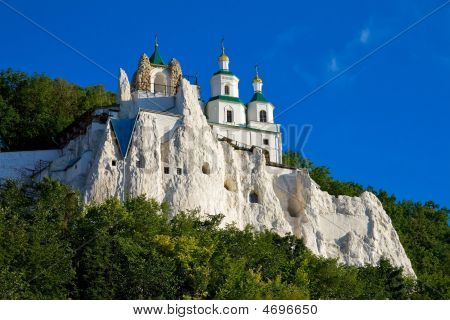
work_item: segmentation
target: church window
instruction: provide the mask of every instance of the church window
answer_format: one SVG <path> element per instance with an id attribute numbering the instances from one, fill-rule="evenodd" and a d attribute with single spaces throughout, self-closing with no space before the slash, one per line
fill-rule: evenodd
<path id="1" fill-rule="evenodd" d="M 159 93 L 165 95 L 167 95 L 167 88 L 165 79 L 165 75 L 161 72 L 160 72 L 156 74 L 154 82 L 154 93 Z"/>
<path id="2" fill-rule="evenodd" d="M 170 171 L 169 167 L 164 167 L 164 172 L 165 174 L 169 174 L 170 172 Z"/>
<path id="3" fill-rule="evenodd" d="M 231 123 L 233 122 L 233 111 L 231 110 L 227 110 L 226 113 L 226 122 Z"/>
<path id="4" fill-rule="evenodd" d="M 256 192 L 252 191 L 249 195 L 249 202 L 252 203 L 259 203 L 259 201 L 258 196 Z"/>
<path id="5" fill-rule="evenodd" d="M 260 113 L 260 122 L 267 122 L 267 112 L 265 110 L 261 110 Z"/>
<path id="6" fill-rule="evenodd" d="M 269 145 L 269 139 L 263 139 L 263 144 L 265 145 Z"/>
<path id="7" fill-rule="evenodd" d="M 230 95 L 230 89 L 228 85 L 225 85 L 224 89 L 225 95 Z"/>
<path id="8" fill-rule="evenodd" d="M 116 160 L 112 160 L 112 166 L 116 166 L 117 165 L 117 161 Z"/>

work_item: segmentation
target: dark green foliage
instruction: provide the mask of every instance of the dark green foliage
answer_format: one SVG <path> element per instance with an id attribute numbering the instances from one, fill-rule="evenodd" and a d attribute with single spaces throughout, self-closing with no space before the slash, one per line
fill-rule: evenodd
<path id="1" fill-rule="evenodd" d="M 311 177 L 314 181 L 318 183 L 323 191 L 327 191 L 329 194 L 337 196 L 339 195 L 358 196 L 365 190 L 361 185 L 351 182 L 344 182 L 333 179 L 330 172 L 329 168 L 322 166 L 315 166 L 310 160 L 305 158 L 300 155 L 302 154 L 292 151 L 287 151 L 283 156 L 283 164 L 293 167 L 300 168 L 304 168 L 308 169 Z"/>
<path id="2" fill-rule="evenodd" d="M 15 183 L 8 181 L 0 188 L 0 299 L 65 299 L 70 297 L 70 289 L 75 273 L 75 269 L 72 264 L 74 253 L 73 248 L 68 240 L 68 234 L 72 227 L 72 222 L 80 212 L 79 196 L 67 187 L 53 181 L 47 180 L 36 186 L 24 186 L 19 188 Z"/>
<path id="3" fill-rule="evenodd" d="M 53 147 L 55 137 L 78 117 L 86 111 L 97 107 L 110 105 L 115 102 L 115 94 L 105 91 L 104 86 L 95 86 L 83 88 L 61 79 L 52 79 L 44 75 L 30 75 L 9 69 L 0 72 L 0 136 L 11 151 L 16 150 L 41 149 Z"/>
<path id="4" fill-rule="evenodd" d="M 410 260 L 418 278 L 417 285 L 412 294 L 412 298 L 431 299 L 450 299 L 450 229 L 448 222 L 449 210 L 429 201 L 424 204 L 410 201 L 397 201 L 396 197 L 388 194 L 382 190 L 377 191 L 369 187 L 368 191 L 374 192 L 382 203 L 384 208 L 391 219 L 403 246 Z M 366 190 L 363 186 L 352 182 L 343 182 L 333 179 L 328 168 L 317 166 L 297 153 L 290 151 L 283 155 L 284 163 L 295 167 L 308 169 L 312 178 L 320 185 L 321 189 L 335 196 L 342 195 L 357 196 Z M 404 297 L 404 292 L 399 289 L 397 293 L 388 298 Z"/>
<path id="5" fill-rule="evenodd" d="M 375 192 L 391 218 L 402 243 L 412 263 L 414 269 L 418 277 L 418 296 L 424 299 L 450 299 L 450 228 L 447 221 L 449 210 L 442 208 L 430 201 L 424 204 L 407 201 L 399 201 L 393 196 L 388 196 L 386 192 L 382 191 Z"/>
<path id="6" fill-rule="evenodd" d="M 395 268 L 383 260 L 378 267 L 367 266 L 359 268 L 340 265 L 334 260 L 316 257 L 306 248 L 301 240 L 291 236 L 280 236 L 268 231 L 256 232 L 250 228 L 238 230 L 234 225 L 219 229 L 223 216 L 212 216 L 200 219 L 196 212 L 180 213 L 169 220 L 169 207 L 143 197 L 128 199 L 123 204 L 113 198 L 101 204 L 82 207 L 78 195 L 65 186 L 50 180 L 45 180 L 37 185 L 20 187 L 9 180 L 1 187 L 0 196 L 0 298 L 9 299 L 186 299 L 401 299 L 414 297 L 412 288 L 414 284 L 401 276 L 401 269 Z"/>

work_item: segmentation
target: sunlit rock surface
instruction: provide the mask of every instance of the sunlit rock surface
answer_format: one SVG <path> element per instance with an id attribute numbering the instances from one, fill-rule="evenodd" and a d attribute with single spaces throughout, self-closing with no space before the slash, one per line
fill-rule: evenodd
<path id="1" fill-rule="evenodd" d="M 183 79 L 177 92 L 177 103 L 182 105 L 184 113 L 173 121 L 173 129 L 167 134 L 162 134 L 156 113 L 142 110 L 138 113 L 127 150 L 122 150 L 117 141 L 111 119 L 102 125 L 93 123 L 84 134 L 71 141 L 62 151 L 62 156 L 54 160 L 46 174 L 79 188 L 86 202 L 100 202 L 110 197 L 124 198 L 128 195 L 135 196 L 143 194 L 150 198 L 170 203 L 175 215 L 178 211 L 197 209 L 203 214 L 221 214 L 225 216 L 223 224 L 234 223 L 241 228 L 251 224 L 256 230 L 269 229 L 281 234 L 291 233 L 304 239 L 306 246 L 318 255 L 329 258 L 338 258 L 341 262 L 353 265 L 376 264 L 383 255 L 394 265 L 403 267 L 406 274 L 414 276 L 414 271 L 388 216 L 376 196 L 366 191 L 360 197 L 332 196 L 321 190 L 305 171 L 283 168 L 270 165 L 261 149 L 239 150 L 226 141 L 219 141 L 208 124 L 198 100 L 197 89 Z M 129 99 L 129 88 L 120 94 Z M 121 78 L 128 85 L 127 75 L 121 74 Z M 140 78 L 135 76 L 135 81 L 141 85 Z M 145 71 L 145 60 L 141 69 Z"/>

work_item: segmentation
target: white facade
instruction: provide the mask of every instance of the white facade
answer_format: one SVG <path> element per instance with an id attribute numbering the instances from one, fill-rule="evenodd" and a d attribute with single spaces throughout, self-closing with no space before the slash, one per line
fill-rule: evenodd
<path id="1" fill-rule="evenodd" d="M 0 152 L 0 181 L 4 179 L 20 179 L 37 173 L 40 169 L 46 166 L 46 163 L 50 163 L 62 155 L 60 149 L 54 149 L 50 150 L 19 151 L 15 152 Z"/>
<path id="2" fill-rule="evenodd" d="M 247 109 L 248 120 L 249 124 L 252 122 L 261 122 L 262 124 L 269 123 L 274 123 L 273 111 L 274 109 L 273 105 L 271 103 L 267 103 L 255 101 L 253 101 L 248 104 Z M 263 112 L 264 112 L 266 116 L 266 120 L 264 122 L 263 119 Z"/>
<path id="3" fill-rule="evenodd" d="M 218 73 L 214 74 L 210 81 L 211 91 L 211 97 L 213 97 L 221 95 L 234 97 L 239 98 L 239 88 L 238 86 L 239 82 L 239 78 L 232 74 L 231 73 L 220 70 Z"/>
<path id="4" fill-rule="evenodd" d="M 241 127 L 246 125 L 246 107 L 241 103 L 217 99 L 216 100 L 208 102 L 206 108 L 208 119 L 212 124 L 218 123 L 232 125 Z"/>
<path id="5" fill-rule="evenodd" d="M 271 162 L 282 163 L 282 145 L 280 129 L 279 125 L 274 124 L 273 110 L 274 106 L 262 96 L 262 82 L 257 73 L 253 81 L 254 95 L 251 101 L 246 105 L 239 99 L 239 78 L 229 71 L 229 59 L 222 46 L 222 54 L 218 57 L 219 69 L 212 77 L 210 81 L 211 89 L 211 97 L 206 105 L 205 112 L 209 122 L 219 137 L 225 137 L 244 147 L 251 147 L 256 146 L 268 151 Z"/>

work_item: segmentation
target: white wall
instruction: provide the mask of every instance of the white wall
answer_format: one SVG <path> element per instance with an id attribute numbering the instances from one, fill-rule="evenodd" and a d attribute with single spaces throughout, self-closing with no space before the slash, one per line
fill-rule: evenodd
<path id="1" fill-rule="evenodd" d="M 219 100 L 218 99 L 209 102 L 207 108 L 208 119 L 210 122 L 221 123 L 232 125 L 242 126 L 247 124 L 246 117 L 246 113 L 245 106 L 239 103 L 229 101 Z M 227 110 L 231 110 L 233 113 L 233 123 L 227 123 L 226 113 Z"/>
<path id="2" fill-rule="evenodd" d="M 270 132 L 254 130 L 250 130 L 246 128 L 241 128 L 227 125 L 213 124 L 213 128 L 214 132 L 218 135 L 218 138 L 222 137 L 226 137 L 232 140 L 237 141 L 242 147 L 251 148 L 252 146 L 256 146 L 268 150 L 270 155 L 270 162 L 280 163 L 282 162 L 281 153 L 281 134 L 278 132 Z M 267 145 L 263 144 L 265 138 L 269 140 L 269 144 Z"/>
<path id="3" fill-rule="evenodd" d="M 132 117 L 136 116 L 139 109 L 143 109 L 160 111 L 171 112 L 173 113 L 176 112 L 175 108 L 176 104 L 176 100 L 175 96 L 161 97 L 150 96 L 146 93 L 142 91 L 137 91 L 132 93 L 135 106 L 134 107 L 134 111 L 129 115 Z"/>
<path id="4" fill-rule="evenodd" d="M 23 151 L 15 152 L 0 152 L 0 179 L 11 178 L 15 179 L 20 178 L 25 174 L 30 174 L 36 167 L 36 166 L 40 160 L 45 161 L 52 161 L 60 156 L 61 150 L 59 149 L 54 149 L 50 150 Z"/>
<path id="5" fill-rule="evenodd" d="M 212 77 L 210 81 L 211 89 L 211 97 L 217 96 L 220 95 L 225 95 L 225 90 L 224 88 L 226 84 L 228 84 L 230 88 L 230 92 L 229 96 L 235 97 L 239 97 L 239 89 L 238 85 L 239 83 L 239 79 L 235 76 L 221 74 L 217 74 Z"/>
<path id="6" fill-rule="evenodd" d="M 208 119 L 208 121 L 218 123 L 220 123 L 219 100 L 215 100 L 209 102 L 206 107 L 206 111 Z"/>
<path id="7" fill-rule="evenodd" d="M 267 121 L 268 123 L 272 123 L 274 122 L 273 111 L 273 105 L 270 103 L 265 103 L 254 101 L 248 104 L 248 109 L 247 113 L 248 117 L 248 121 L 260 121 L 259 116 L 259 112 L 264 109 L 267 113 Z"/>

